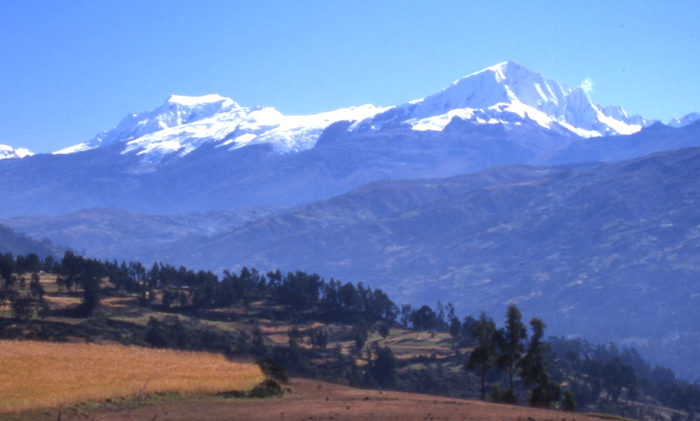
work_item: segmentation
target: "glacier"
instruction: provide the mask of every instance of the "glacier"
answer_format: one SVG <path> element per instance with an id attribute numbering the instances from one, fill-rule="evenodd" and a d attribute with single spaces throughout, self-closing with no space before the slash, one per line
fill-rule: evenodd
<path id="1" fill-rule="evenodd" d="M 442 91 L 427 97 L 394 107 L 354 126 L 356 130 L 379 129 L 388 124 L 410 124 L 414 130 L 442 130 L 454 117 L 486 124 L 521 122 L 526 119 L 532 120 L 543 127 L 548 128 L 558 125 L 582 137 L 591 137 L 634 133 L 654 123 L 639 116 L 629 117 L 621 107 L 601 107 L 594 103 L 583 87 L 572 88 L 543 76 L 511 60 L 461 78 Z"/>
<path id="2" fill-rule="evenodd" d="M 619 106 L 602 107 L 593 102 L 587 89 L 582 86 L 572 88 L 548 78 L 513 61 L 507 61 L 459 79 L 443 90 L 430 96 L 393 107 L 378 107 L 369 104 L 312 115 L 285 116 L 273 107 L 242 107 L 231 99 L 216 94 L 194 97 L 173 95 L 160 106 L 152 110 L 128 115 L 114 128 L 100 133 L 89 141 L 60 150 L 53 154 L 68 154 L 120 143 L 124 144 L 121 154 L 139 154 L 143 162 L 156 164 L 168 155 L 185 156 L 206 143 L 225 150 L 233 150 L 255 144 L 268 144 L 279 154 L 299 152 L 314 147 L 322 132 L 333 123 L 340 121 L 352 122 L 348 129 L 349 133 L 381 129 L 385 127 L 406 126 L 418 131 L 441 131 L 455 118 L 479 124 L 521 124 L 529 120 L 545 128 L 563 130 L 585 138 L 632 134 L 657 122 L 637 115 L 630 116 Z M 700 119 L 700 114 L 694 113 L 668 123 L 677 128 Z"/>
<path id="3" fill-rule="evenodd" d="M 18 148 L 16 149 L 8 145 L 0 145 L 0 159 L 21 158 L 34 155 L 34 153 L 27 149 L 23 148 Z"/>
<path id="4" fill-rule="evenodd" d="M 217 147 L 227 147 L 230 151 L 248 145 L 264 143 L 271 144 L 277 153 L 287 153 L 310 149 L 326 127 L 335 122 L 345 120 L 352 121 L 365 118 L 384 109 L 369 105 L 343 109 L 331 112 L 305 116 L 285 116 L 272 107 L 238 108 L 217 114 L 212 117 L 158 131 L 127 142 L 123 153 L 133 152 L 144 157 L 147 162 L 158 162 L 165 154 L 176 153 L 183 157 L 205 143 L 215 142 Z"/>
<path id="5" fill-rule="evenodd" d="M 164 104 L 152 110 L 126 116 L 115 128 L 99 133 L 92 140 L 54 152 L 54 154 L 67 154 L 92 149 L 138 138 L 170 128 L 193 123 L 213 116 L 220 113 L 240 109 L 240 106 L 230 99 L 217 95 L 208 95 L 197 97 L 191 97 L 172 95 Z"/>
<path id="6" fill-rule="evenodd" d="M 165 103 L 153 110 L 126 116 L 115 128 L 102 132 L 89 141 L 54 152 L 54 154 L 69 154 L 123 142 L 125 146 L 122 153 L 134 153 L 143 157 L 144 162 L 157 163 L 165 156 L 173 153 L 184 156 L 206 143 L 218 143 L 215 147 L 227 147 L 232 150 L 251 144 L 268 143 L 279 153 L 298 152 L 312 147 L 324 129 L 334 122 L 344 120 L 352 121 L 364 119 L 386 109 L 369 105 L 347 108 L 321 114 L 301 116 L 286 116 L 271 107 L 241 107 L 231 99 L 215 95 L 189 97 L 172 95 Z"/>

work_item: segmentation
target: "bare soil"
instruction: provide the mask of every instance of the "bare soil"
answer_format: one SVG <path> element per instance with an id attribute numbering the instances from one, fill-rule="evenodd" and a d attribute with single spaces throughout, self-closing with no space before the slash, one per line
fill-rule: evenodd
<path id="1" fill-rule="evenodd" d="M 302 379 L 293 379 L 288 386 L 288 390 L 283 398 L 255 399 L 189 398 L 131 409 L 120 409 L 115 405 L 107 405 L 86 413 L 73 413 L 64 410 L 62 421 L 87 420 L 122 421 L 126 420 L 143 421 L 178 421 L 191 420 L 214 421 L 239 420 L 337 420 L 345 421 L 374 420 L 480 420 L 519 421 L 592 421 L 596 419 L 579 414 L 481 402 L 417 394 L 355 389 L 348 387 Z M 56 419 L 56 411 L 44 412 L 45 420 Z"/>

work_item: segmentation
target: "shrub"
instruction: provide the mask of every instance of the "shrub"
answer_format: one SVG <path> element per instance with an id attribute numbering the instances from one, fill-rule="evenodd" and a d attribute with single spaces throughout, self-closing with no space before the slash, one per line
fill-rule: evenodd
<path id="1" fill-rule="evenodd" d="M 256 361 L 258 365 L 266 377 L 274 380 L 284 384 L 288 384 L 288 375 L 286 370 L 284 367 L 273 360 L 268 358 L 267 358 Z"/>
<path id="2" fill-rule="evenodd" d="M 283 391 L 280 385 L 277 381 L 270 379 L 266 379 L 248 392 L 247 396 L 251 398 L 281 397 L 283 395 Z"/>
<path id="3" fill-rule="evenodd" d="M 570 412 L 575 412 L 576 410 L 576 404 L 572 391 L 568 390 L 564 392 L 564 396 L 562 404 L 562 410 Z"/>

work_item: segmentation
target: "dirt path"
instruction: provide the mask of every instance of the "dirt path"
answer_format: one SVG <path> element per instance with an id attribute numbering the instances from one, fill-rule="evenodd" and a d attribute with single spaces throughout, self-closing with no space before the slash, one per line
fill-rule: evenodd
<path id="1" fill-rule="evenodd" d="M 595 419 L 576 414 L 504 405 L 497 405 L 473 401 L 405 393 L 364 390 L 294 378 L 290 383 L 291 393 L 286 393 L 284 398 L 263 400 L 210 398 L 172 402 L 131 410 L 105 409 L 85 415 L 63 416 L 63 421 L 83 420 L 123 421 L 127 420 L 144 421 L 180 421 L 189 420 L 216 421 L 239 420 L 336 420 L 344 421 L 367 420 L 420 420 L 424 421 L 439 420 L 565 421 L 590 421 Z"/>

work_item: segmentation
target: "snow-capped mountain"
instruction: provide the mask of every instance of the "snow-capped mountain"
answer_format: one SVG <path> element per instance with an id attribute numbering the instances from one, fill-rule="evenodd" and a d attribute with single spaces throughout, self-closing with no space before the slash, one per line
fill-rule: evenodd
<path id="1" fill-rule="evenodd" d="M 698 122 L 678 129 L 666 126 L 642 128 L 650 123 L 640 117 L 630 117 L 619 107 L 599 107 L 582 87 L 571 89 L 510 61 L 463 78 L 439 93 L 395 107 L 381 108 L 370 105 L 305 116 L 286 116 L 271 107 L 245 107 L 218 95 L 195 97 L 172 96 L 158 108 L 125 117 L 115 128 L 101 133 L 89 141 L 50 155 L 41 154 L 24 159 L 0 160 L 0 196 L 6 199 L 0 209 L 0 217 L 34 214 L 61 214 L 94 207 L 114 207 L 138 213 L 169 214 L 215 211 L 248 206 L 294 206 L 339 195 L 376 179 L 439 178 L 465 174 L 504 164 L 555 164 L 588 161 L 611 162 L 675 148 L 700 146 Z M 7 148 L 0 156 L 24 156 L 26 151 Z"/>
<path id="2" fill-rule="evenodd" d="M 671 119 L 668 125 L 672 127 L 676 127 L 677 128 L 686 126 L 691 124 L 699 120 L 700 120 L 700 113 L 696 112 L 688 114 L 683 117 L 679 119 L 677 118 Z"/>
<path id="3" fill-rule="evenodd" d="M 133 152 L 145 156 L 148 161 L 158 161 L 163 155 L 174 153 L 184 156 L 205 143 L 216 142 L 216 147 L 234 150 L 249 145 L 265 143 L 271 144 L 276 152 L 281 153 L 297 152 L 311 148 L 326 127 L 335 122 L 344 120 L 355 121 L 384 110 L 370 105 L 365 106 L 342 109 L 331 112 L 305 116 L 285 116 L 272 107 L 237 108 L 192 123 L 180 125 L 153 133 L 128 142 L 123 153 Z"/>
<path id="4" fill-rule="evenodd" d="M 547 78 L 512 61 L 508 61 L 460 79 L 444 90 L 433 95 L 392 108 L 369 119 L 356 124 L 354 128 L 359 130 L 378 129 L 386 125 L 409 124 L 416 130 L 442 130 L 454 117 L 479 123 L 519 123 L 525 120 L 531 120 L 546 128 L 560 126 L 580 136 L 587 137 L 634 133 L 653 123 L 639 116 L 630 117 L 620 106 L 601 107 L 594 103 L 583 87 L 572 88 Z"/>
<path id="5" fill-rule="evenodd" d="M 23 158 L 27 156 L 31 156 L 35 154 L 34 153 L 24 148 L 20 148 L 14 149 L 13 147 L 6 145 L 0 145 L 0 159 L 19 158 Z"/>
<path id="6" fill-rule="evenodd" d="M 230 99 L 215 95 L 209 95 L 198 97 L 189 97 L 173 95 L 163 104 L 153 110 L 127 115 L 115 128 L 101 132 L 91 140 L 56 152 L 54 154 L 64 154 L 78 152 L 142 137 L 156 132 L 183 125 L 191 124 L 218 114 L 234 110 L 241 110 L 240 106 Z"/>
<path id="7" fill-rule="evenodd" d="M 550 303 L 552 315 L 570 314 L 578 326 L 592 326 L 589 318 L 601 316 L 585 303 L 607 304 L 600 294 L 617 297 L 617 302 L 640 298 L 639 287 L 657 297 L 653 281 L 676 278 L 683 291 L 670 291 L 664 308 L 651 301 L 636 308 L 654 308 L 671 316 L 679 314 L 677 296 L 690 297 L 680 304 L 697 308 L 691 297 L 698 291 L 697 237 L 700 122 L 696 112 L 671 123 L 672 127 L 629 116 L 621 107 L 598 107 L 583 87 L 569 88 L 510 61 L 463 78 L 433 95 L 388 109 L 369 105 L 308 116 L 285 116 L 273 108 L 247 108 L 217 94 L 200 97 L 173 96 L 156 109 L 126 116 L 115 128 L 98 134 L 94 139 L 50 155 L 41 154 L 23 159 L 0 159 L 0 219 L 32 215 L 55 216 L 91 209 L 83 214 L 53 220 L 51 230 L 75 239 L 104 235 L 101 243 L 133 255 L 152 253 L 146 260 L 189 265 L 208 269 L 253 263 L 261 269 L 292 265 L 347 279 L 353 276 L 396 283 L 395 288 L 421 300 L 441 289 L 463 299 L 464 305 L 485 303 L 502 308 L 505 302 Z M 205 238 L 220 229 L 225 214 L 238 215 L 249 224 Z M 575 310 L 565 299 L 585 287 L 589 298 Z M 0 158 L 28 156 L 30 151 L 0 146 Z M 615 284 L 632 286 L 624 297 L 608 286 Z M 663 343 L 674 328 L 670 324 L 654 342 Z M 620 332 L 628 336 L 629 328 L 618 316 Z M 171 246 L 162 246 L 175 237 L 181 238 Z M 609 315 L 603 314 L 602 325 L 608 326 Z M 81 250 L 80 242 L 66 245 Z M 696 147 L 670 153 L 662 151 Z"/>
<path id="8" fill-rule="evenodd" d="M 174 153 L 184 156 L 205 143 L 216 143 L 216 147 L 233 150 L 248 145 L 262 143 L 271 144 L 277 152 L 284 153 L 300 151 L 311 148 L 324 129 L 334 122 L 344 120 L 352 121 L 364 119 L 386 109 L 367 105 L 307 116 L 285 116 L 272 107 L 241 107 L 230 99 L 215 94 L 199 97 L 171 96 L 164 104 L 154 110 L 129 115 L 122 120 L 117 127 L 99 134 L 90 141 L 61 150 L 54 154 L 69 154 L 125 141 L 124 153 L 141 154 L 146 162 L 158 162 L 163 156 Z"/>
<path id="9" fill-rule="evenodd" d="M 629 116 L 620 106 L 601 107 L 594 103 L 583 87 L 571 88 L 545 77 L 514 62 L 509 61 L 462 78 L 442 91 L 424 98 L 390 108 L 383 108 L 367 105 L 308 116 L 286 116 L 271 107 L 242 107 L 230 99 L 215 95 L 196 97 L 172 96 L 162 105 L 153 110 L 127 116 L 114 128 L 101 133 L 91 140 L 56 152 L 62 154 L 78 152 L 125 141 L 124 154 L 134 153 L 141 156 L 143 162 L 157 163 L 166 155 L 175 154 L 184 156 L 207 142 L 223 150 L 231 150 L 254 144 L 270 144 L 277 153 L 299 152 L 313 147 L 324 129 L 334 122 L 345 120 L 354 122 L 347 131 L 360 133 L 370 130 L 379 130 L 385 127 L 406 125 L 417 131 L 441 131 L 454 117 L 479 124 L 520 124 L 529 121 L 548 129 L 564 130 L 583 137 L 587 137 L 634 133 L 653 123 L 639 116 Z"/>

